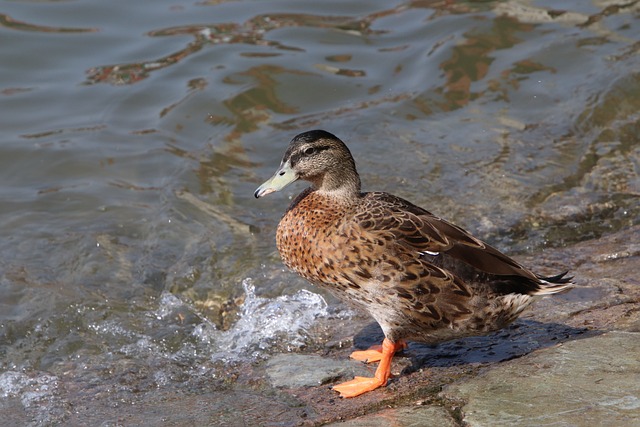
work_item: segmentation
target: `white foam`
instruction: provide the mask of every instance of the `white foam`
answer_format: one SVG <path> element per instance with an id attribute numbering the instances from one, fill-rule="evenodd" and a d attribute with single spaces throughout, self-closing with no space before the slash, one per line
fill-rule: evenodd
<path id="1" fill-rule="evenodd" d="M 215 346 L 214 358 L 236 359 L 255 358 L 274 349 L 290 351 L 303 347 L 308 336 L 308 331 L 318 318 L 328 315 L 327 304 L 322 296 L 302 289 L 293 295 L 279 297 L 271 299 L 256 296 L 255 287 L 249 277 L 242 282 L 246 296 L 241 308 L 238 321 L 227 331 L 218 331 L 209 321 L 198 325 L 192 333 L 200 340 Z"/>
<path id="2" fill-rule="evenodd" d="M 24 408 L 30 412 L 36 423 L 48 424 L 51 420 L 48 413 L 49 407 L 55 399 L 55 395 L 58 387 L 58 377 L 47 374 L 42 374 L 34 376 L 30 376 L 24 373 L 15 371 L 5 371 L 0 376 L 0 399 L 13 398 L 18 398 Z"/>
<path id="3" fill-rule="evenodd" d="M 54 376 L 46 374 L 34 377 L 30 377 L 24 373 L 15 371 L 7 371 L 0 374 L 0 397 L 4 398 L 22 396 L 22 402 L 25 407 L 29 407 L 34 402 L 51 396 L 54 392 L 57 386 L 57 382 L 58 378 Z"/>

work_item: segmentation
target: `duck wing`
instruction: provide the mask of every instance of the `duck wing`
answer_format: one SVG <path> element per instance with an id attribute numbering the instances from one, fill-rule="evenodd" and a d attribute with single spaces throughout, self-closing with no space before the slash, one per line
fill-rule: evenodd
<path id="1" fill-rule="evenodd" d="M 432 255 L 445 254 L 490 275 L 501 276 L 515 283 L 519 283 L 523 286 L 515 291 L 531 294 L 544 294 L 561 292 L 571 286 L 570 278 L 564 277 L 566 273 L 551 277 L 544 277 L 537 275 L 500 251 L 473 236 L 463 229 L 401 198 L 385 193 L 366 193 L 356 218 L 360 226 L 372 232 L 387 235 L 391 234 L 397 244 L 415 253 Z"/>

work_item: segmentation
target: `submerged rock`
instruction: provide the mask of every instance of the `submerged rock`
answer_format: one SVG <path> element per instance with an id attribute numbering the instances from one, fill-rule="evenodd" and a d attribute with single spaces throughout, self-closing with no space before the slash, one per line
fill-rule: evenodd
<path id="1" fill-rule="evenodd" d="M 455 421 L 444 408 L 436 406 L 417 406 L 413 407 L 403 407 L 384 410 L 374 414 L 370 414 L 343 422 L 327 424 L 327 427 L 354 427 L 367 426 L 371 427 L 402 426 L 416 426 L 427 425 L 441 427 L 454 427 L 459 425 Z"/>
<path id="2" fill-rule="evenodd" d="M 286 388 L 312 387 L 328 383 L 342 377 L 348 378 L 357 375 L 371 376 L 371 372 L 362 363 L 348 360 L 336 360 L 314 355 L 290 354 L 280 354 L 271 358 L 267 364 L 266 371 L 272 386 Z"/>

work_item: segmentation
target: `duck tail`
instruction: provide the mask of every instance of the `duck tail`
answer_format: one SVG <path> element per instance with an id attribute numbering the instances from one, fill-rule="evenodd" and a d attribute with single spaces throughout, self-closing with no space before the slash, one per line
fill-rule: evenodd
<path id="1" fill-rule="evenodd" d="M 539 281 L 539 285 L 532 295 L 547 295 L 560 293 L 568 291 L 576 285 L 572 282 L 573 276 L 567 277 L 568 271 L 566 271 L 557 275 L 547 277 L 536 275 Z"/>

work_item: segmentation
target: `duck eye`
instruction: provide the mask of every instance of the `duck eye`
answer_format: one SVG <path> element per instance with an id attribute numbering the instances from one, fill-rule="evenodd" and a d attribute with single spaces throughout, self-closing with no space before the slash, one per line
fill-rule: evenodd
<path id="1" fill-rule="evenodd" d="M 313 154 L 316 151 L 314 147 L 308 147 L 303 151 L 304 155 L 308 156 Z"/>

